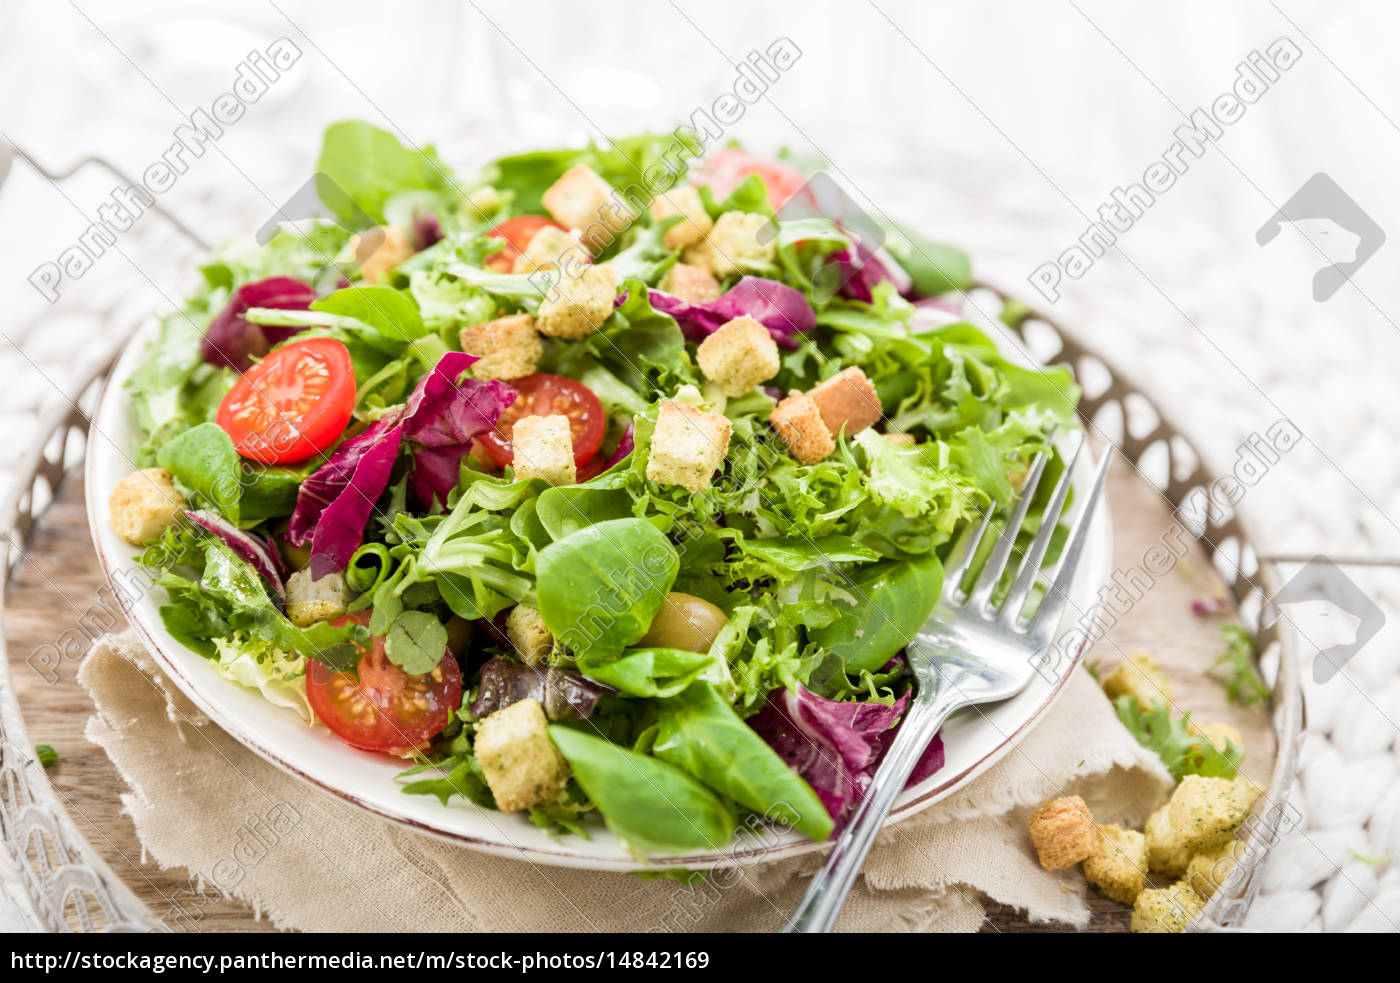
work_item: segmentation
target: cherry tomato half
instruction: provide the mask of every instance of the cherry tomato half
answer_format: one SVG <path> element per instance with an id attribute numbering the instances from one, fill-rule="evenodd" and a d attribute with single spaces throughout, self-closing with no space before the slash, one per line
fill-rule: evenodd
<path id="1" fill-rule="evenodd" d="M 563 229 L 562 225 L 544 216 L 536 215 L 522 215 L 507 220 L 494 227 L 489 235 L 493 238 L 505 239 L 507 243 L 505 247 L 488 257 L 486 261 L 487 267 L 498 272 L 511 272 L 515 261 L 524 251 L 529 242 L 540 229 L 548 226 Z"/>
<path id="2" fill-rule="evenodd" d="M 537 373 L 508 382 L 519 394 L 517 399 L 501 416 L 494 431 L 479 437 L 480 445 L 497 464 L 503 467 L 513 462 L 512 438 L 514 422 L 523 416 L 564 414 L 570 419 L 575 463 L 580 467 L 591 459 L 601 446 L 606 426 L 606 416 L 600 402 L 593 392 L 581 383 L 566 377 L 544 373 Z"/>
<path id="3" fill-rule="evenodd" d="M 450 711 L 459 707 L 461 699 L 461 675 L 456 659 L 448 651 L 439 666 L 426 675 L 410 675 L 386 659 L 383 637 L 375 637 L 372 650 L 363 655 L 355 673 L 337 672 L 317 661 L 311 661 L 306 674 L 307 698 L 317 718 L 345 743 L 357 748 L 373 751 L 400 752 L 424 746 L 446 726 Z M 335 624 L 367 623 L 367 613 L 363 612 L 336 620 Z"/>
<path id="4" fill-rule="evenodd" d="M 314 338 L 285 344 L 245 371 L 221 401 L 215 422 L 230 436 L 240 456 L 265 464 L 290 464 L 302 461 L 330 447 L 346 428 L 353 408 L 356 384 L 350 353 L 342 343 L 330 338 Z"/>
<path id="5" fill-rule="evenodd" d="M 714 198 L 721 200 L 730 194 L 751 174 L 757 174 L 766 186 L 770 205 L 776 211 L 793 195 L 803 189 L 808 179 L 801 171 L 784 161 L 763 157 L 738 148 L 724 148 L 709 156 L 692 177 L 693 183 L 710 186 Z M 806 197 L 811 198 L 810 192 L 803 192 Z"/>

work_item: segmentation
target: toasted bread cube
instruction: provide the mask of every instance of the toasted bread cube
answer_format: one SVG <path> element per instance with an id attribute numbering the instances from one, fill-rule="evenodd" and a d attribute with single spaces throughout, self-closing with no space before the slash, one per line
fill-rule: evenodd
<path id="1" fill-rule="evenodd" d="M 722 414 L 705 412 L 683 403 L 668 399 L 662 401 L 651 443 L 645 477 L 658 484 L 678 485 L 694 493 L 710 486 L 713 474 L 723 465 L 732 432 L 732 423 Z"/>
<path id="2" fill-rule="evenodd" d="M 683 262 L 704 267 L 720 278 L 743 272 L 763 272 L 768 270 L 777 258 L 777 237 L 761 234 L 771 220 L 762 214 L 731 211 L 722 214 L 716 222 L 707 237 L 686 248 L 682 255 Z"/>
<path id="3" fill-rule="evenodd" d="M 812 464 L 824 459 L 835 450 L 835 442 L 831 433 L 827 428 L 815 403 L 805 394 L 795 392 L 780 401 L 770 413 L 769 422 L 795 458 L 805 464 Z"/>
<path id="4" fill-rule="evenodd" d="M 1242 851 L 1243 845 L 1239 840 L 1233 839 L 1216 848 L 1198 853 L 1189 861 L 1183 880 L 1203 899 L 1208 901 L 1224 883 L 1233 870 Z"/>
<path id="5" fill-rule="evenodd" d="M 1146 840 L 1142 833 L 1112 825 L 1097 826 L 1099 836 L 1093 854 L 1083 862 L 1083 871 L 1087 880 L 1106 896 L 1123 904 L 1133 904 L 1144 885 L 1148 869 Z"/>
<path id="6" fill-rule="evenodd" d="M 612 312 L 617 291 L 617 273 L 611 266 L 586 266 L 575 275 L 561 274 L 548 296 L 540 305 L 536 326 L 540 333 L 547 336 L 573 340 L 581 339 L 600 329 Z"/>
<path id="7" fill-rule="evenodd" d="M 1146 653 L 1138 652 L 1131 654 L 1102 680 L 1102 689 L 1111 701 L 1123 695 L 1132 695 L 1143 710 L 1149 710 L 1153 704 L 1170 705 L 1172 698 L 1171 684 L 1162 668 Z"/>
<path id="8" fill-rule="evenodd" d="M 541 664 L 552 650 L 553 638 L 538 608 L 518 603 L 510 612 L 506 621 L 506 633 L 509 640 L 525 664 L 532 666 Z"/>
<path id="9" fill-rule="evenodd" d="M 774 377 L 781 368 L 778 348 L 767 328 L 749 315 L 742 315 L 727 322 L 700 343 L 697 350 L 697 362 L 705 377 L 719 384 L 727 397 L 741 396 L 758 384 Z"/>
<path id="10" fill-rule="evenodd" d="M 718 299 L 722 293 L 720 285 L 713 275 L 705 268 L 684 263 L 676 263 L 663 277 L 657 286 L 659 290 L 677 297 L 689 303 L 707 303 Z"/>
<path id="11" fill-rule="evenodd" d="M 350 242 L 358 271 L 365 283 L 376 284 L 386 281 L 393 270 L 413 256 L 415 252 L 406 230 L 393 226 L 380 226 L 352 236 Z"/>
<path id="12" fill-rule="evenodd" d="M 293 624 L 304 628 L 320 622 L 333 620 L 346 614 L 352 595 L 343 573 L 335 572 L 314 580 L 309 568 L 292 573 L 286 582 L 286 614 Z"/>
<path id="13" fill-rule="evenodd" d="M 1238 784 L 1228 779 L 1186 775 L 1174 792 L 1169 803 L 1169 815 L 1171 826 L 1190 846 L 1194 852 L 1213 849 L 1226 843 L 1246 818 L 1259 794 L 1247 784 Z"/>
<path id="14" fill-rule="evenodd" d="M 676 215 L 682 216 L 681 220 L 666 231 L 663 238 L 663 244 L 666 249 L 673 250 L 689 246 L 705 238 L 713 230 L 714 223 L 705 208 L 698 189 L 689 185 L 683 185 L 657 194 L 650 207 L 650 212 L 655 219 L 660 220 Z"/>
<path id="15" fill-rule="evenodd" d="M 173 476 L 164 468 L 153 467 L 135 471 L 121 479 L 113 489 L 109 497 L 110 522 L 115 532 L 131 545 L 142 545 L 159 537 L 179 519 L 187 503 L 174 485 Z"/>
<path id="16" fill-rule="evenodd" d="M 593 254 L 601 251 L 616 235 L 629 226 L 635 217 L 630 206 L 611 185 L 586 164 L 579 164 L 565 172 L 542 196 L 542 204 L 555 219 L 568 228 L 582 231 L 581 241 Z"/>
<path id="17" fill-rule="evenodd" d="M 836 435 L 843 431 L 848 438 L 878 421 L 882 416 L 882 407 L 877 393 L 863 371 L 858 367 L 850 367 L 812 388 L 808 394 L 817 407 L 830 433 Z"/>
<path id="18" fill-rule="evenodd" d="M 897 447 L 902 447 L 915 446 L 916 440 L 912 434 L 905 432 L 897 432 L 893 433 L 886 433 L 883 435 L 888 442 Z"/>
<path id="19" fill-rule="evenodd" d="M 516 480 L 543 478 L 552 485 L 563 485 L 575 483 L 577 477 L 569 418 L 561 413 L 547 416 L 525 416 L 516 421 L 513 431 L 514 473 Z"/>
<path id="20" fill-rule="evenodd" d="M 543 349 L 533 318 L 526 313 L 492 320 L 464 328 L 460 334 L 461 348 L 467 352 L 480 357 L 471 367 L 472 375 L 478 379 L 510 380 L 534 373 Z"/>
<path id="21" fill-rule="evenodd" d="M 1169 804 L 1164 804 L 1149 816 L 1144 828 L 1144 833 L 1148 848 L 1148 867 L 1151 872 L 1164 874 L 1177 879 L 1184 875 L 1192 855 L 1192 848 L 1170 823 Z"/>
<path id="22" fill-rule="evenodd" d="M 1029 820 L 1029 831 L 1042 867 L 1047 870 L 1064 869 L 1084 860 L 1092 855 L 1098 842 L 1098 834 L 1088 807 L 1081 796 L 1068 796 L 1050 800 L 1037 809 Z"/>
<path id="23" fill-rule="evenodd" d="M 503 812 L 521 811 L 554 798 L 564 789 L 569 777 L 569 767 L 548 736 L 548 722 L 542 706 L 536 699 L 524 699 L 496 711 L 480 721 L 473 744 L 473 749 L 498 807 Z"/>
<path id="24" fill-rule="evenodd" d="M 562 268 L 573 270 L 591 261 L 591 257 L 581 244 L 574 241 L 567 232 L 549 224 L 541 228 L 532 236 L 523 252 L 516 257 L 512 270 L 514 274 L 528 274 L 540 269 Z"/>
<path id="25" fill-rule="evenodd" d="M 1164 889 L 1149 889 L 1141 891 L 1135 902 L 1130 928 L 1132 933 L 1181 933 L 1203 908 L 1202 899 L 1189 887 L 1180 881 Z"/>

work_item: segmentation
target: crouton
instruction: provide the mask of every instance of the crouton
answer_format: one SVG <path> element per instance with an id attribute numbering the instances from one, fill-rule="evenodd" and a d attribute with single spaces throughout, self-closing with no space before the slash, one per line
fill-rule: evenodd
<path id="1" fill-rule="evenodd" d="M 714 223 L 705 208 L 697 188 L 686 184 L 658 194 L 650 206 L 650 212 L 655 219 L 660 220 L 677 215 L 682 216 L 681 220 L 666 231 L 663 238 L 663 244 L 666 249 L 673 250 L 689 246 L 705 238 L 712 230 Z"/>
<path id="2" fill-rule="evenodd" d="M 905 432 L 897 432 L 893 433 L 886 433 L 883 435 L 888 442 L 897 447 L 902 447 L 915 446 L 916 440 L 912 434 Z"/>
<path id="3" fill-rule="evenodd" d="M 662 401 L 651 443 L 645 477 L 658 484 L 677 485 L 696 493 L 710 486 L 713 473 L 723 465 L 732 432 L 732 423 L 721 414 L 704 412 L 688 405 L 670 399 Z"/>
<path id="4" fill-rule="evenodd" d="M 1186 775 L 1174 792 L 1169 803 L 1170 826 L 1191 846 L 1193 852 L 1217 848 L 1227 842 L 1248 815 L 1258 794 L 1246 784 L 1237 784 L 1228 779 Z"/>
<path id="5" fill-rule="evenodd" d="M 109 497 L 110 522 L 115 532 L 131 545 L 142 545 L 159 537 L 179 519 L 187 503 L 175 487 L 171 473 L 163 468 L 154 467 L 135 471 L 121 479 L 113 489 Z"/>
<path id="6" fill-rule="evenodd" d="M 777 346 L 767 328 L 749 315 L 742 315 L 727 322 L 701 342 L 697 350 L 697 362 L 705 377 L 719 384 L 727 397 L 741 396 L 758 384 L 774 377 L 781 367 Z"/>
<path id="7" fill-rule="evenodd" d="M 1029 820 L 1029 831 L 1041 865 L 1046 871 L 1067 868 L 1091 856 L 1099 840 L 1088 806 L 1080 796 L 1068 796 L 1050 800 L 1037 809 Z"/>
<path id="8" fill-rule="evenodd" d="M 882 407 L 877 393 L 860 367 L 850 367 L 813 387 L 808 394 L 817 407 L 829 432 L 835 436 L 843 431 L 848 438 L 881 419 Z"/>
<path id="9" fill-rule="evenodd" d="M 533 318 L 526 313 L 492 320 L 464 328 L 460 334 L 461 347 L 464 351 L 481 357 L 470 368 L 476 379 L 510 380 L 534 373 L 543 349 Z"/>
<path id="10" fill-rule="evenodd" d="M 815 463 L 827 457 L 835 448 L 835 442 L 831 433 L 827 428 L 815 403 L 805 394 L 795 392 L 778 403 L 769 415 L 769 422 L 793 456 L 806 465 Z"/>
<path id="11" fill-rule="evenodd" d="M 1102 680 L 1102 689 L 1111 701 L 1123 695 L 1132 695 L 1143 710 L 1149 710 L 1153 704 L 1171 705 L 1172 689 L 1166 674 L 1147 653 L 1137 652 L 1131 654 Z"/>
<path id="12" fill-rule="evenodd" d="M 611 266 L 586 266 L 575 276 L 561 275 L 548 296 L 540 305 L 536 326 L 539 332 L 547 336 L 573 340 L 583 338 L 598 330 L 612 313 L 617 289 L 617 273 Z"/>
<path id="13" fill-rule="evenodd" d="M 352 236 L 350 242 L 357 268 L 363 281 L 372 284 L 384 282 L 392 271 L 414 255 L 415 251 L 406 231 L 395 226 L 381 226 Z"/>
<path id="14" fill-rule="evenodd" d="M 1130 928 L 1133 933 L 1180 933 L 1203 908 L 1202 899 L 1184 883 L 1178 882 L 1165 889 L 1144 889 L 1136 898 Z"/>
<path id="15" fill-rule="evenodd" d="M 676 263 L 663 277 L 657 286 L 659 290 L 677 297 L 689 303 L 707 303 L 718 299 L 722 292 L 719 282 L 715 278 L 707 269 L 683 263 Z"/>
<path id="16" fill-rule="evenodd" d="M 567 228 L 581 230 L 583 244 L 593 253 L 600 252 L 616 235 L 629 226 L 635 217 L 630 206 L 607 181 L 586 165 L 581 164 L 567 170 L 542 196 L 542 204 L 552 216 Z"/>
<path id="17" fill-rule="evenodd" d="M 1147 844 L 1142 833 L 1112 825 L 1097 826 L 1099 836 L 1092 855 L 1083 861 L 1083 871 L 1087 880 L 1107 897 L 1125 904 L 1133 904 L 1144 885 L 1147 872 Z"/>
<path id="18" fill-rule="evenodd" d="M 523 252 L 515 259 L 512 272 L 518 274 L 528 274 L 540 269 L 562 269 L 575 274 L 584 265 L 591 262 L 591 256 L 580 243 L 574 241 L 568 233 L 552 225 L 541 227 L 532 237 Z"/>
<path id="19" fill-rule="evenodd" d="M 292 574 L 286 581 L 286 601 L 285 606 L 287 617 L 298 627 L 307 627 L 320 622 L 333 620 L 346 614 L 351 598 L 351 593 L 343 573 L 337 572 L 326 575 L 318 580 L 313 578 L 310 569 L 305 569 Z"/>
<path id="20" fill-rule="evenodd" d="M 1202 899 L 1209 900 L 1224 883 L 1233 870 L 1242 851 L 1243 844 L 1238 839 L 1233 839 L 1214 849 L 1200 852 L 1190 859 L 1183 879 Z"/>
<path id="21" fill-rule="evenodd" d="M 524 604 L 517 604 L 510 612 L 506 621 L 506 634 L 512 645 L 527 665 L 534 666 L 543 662 L 551 650 L 553 643 L 553 637 L 538 609 Z"/>
<path id="22" fill-rule="evenodd" d="M 683 261 L 689 264 L 704 267 L 720 278 L 743 272 L 765 272 L 774 264 L 777 252 L 776 237 L 762 232 L 771 220 L 761 214 L 730 211 L 721 215 L 707 237 L 686 248 L 682 254 Z"/>
<path id="23" fill-rule="evenodd" d="M 1148 848 L 1148 869 L 1154 873 L 1160 873 L 1173 878 L 1179 878 L 1184 875 L 1192 855 L 1192 849 L 1170 823 L 1168 804 L 1164 804 L 1149 816 L 1144 829 L 1144 833 Z"/>
<path id="24" fill-rule="evenodd" d="M 513 430 L 514 474 L 517 480 L 543 478 L 552 485 L 573 484 L 577 479 L 569 417 L 561 414 L 545 416 L 527 416 L 516 420 Z"/>
<path id="25" fill-rule="evenodd" d="M 489 715 L 480 722 L 473 743 L 473 749 L 498 807 L 502 812 L 518 812 L 552 799 L 564 789 L 569 777 L 569 767 L 548 736 L 548 722 L 541 704 L 535 699 L 526 699 L 511 704 Z"/>

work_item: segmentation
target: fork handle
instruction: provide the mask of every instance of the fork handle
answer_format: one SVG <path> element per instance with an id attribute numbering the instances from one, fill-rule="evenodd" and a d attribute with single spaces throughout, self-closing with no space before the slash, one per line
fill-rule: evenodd
<path id="1" fill-rule="evenodd" d="M 838 838 L 821 869 L 814 878 L 801 902 L 783 929 L 783 933 L 821 933 L 830 932 L 859 871 L 896 798 L 903 789 L 916 764 L 956 704 L 934 698 L 920 701 L 917 696 L 867 791 L 864 800 Z"/>

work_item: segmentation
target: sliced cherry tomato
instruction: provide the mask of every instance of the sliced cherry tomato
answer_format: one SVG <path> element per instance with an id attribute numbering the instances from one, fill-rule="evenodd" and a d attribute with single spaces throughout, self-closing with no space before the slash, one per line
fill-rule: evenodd
<path id="1" fill-rule="evenodd" d="M 784 161 L 763 157 L 738 148 L 725 148 L 709 156 L 692 177 L 693 183 L 710 186 L 714 198 L 721 200 L 730 194 L 751 174 L 757 174 L 766 186 L 770 205 L 776 211 L 793 195 L 803 189 L 808 179 L 801 171 Z M 810 192 L 804 191 L 805 197 L 812 198 Z"/>
<path id="2" fill-rule="evenodd" d="M 537 373 L 508 382 L 519 393 L 517 400 L 500 416 L 494 431 L 479 437 L 480 445 L 497 464 L 503 467 L 513 462 L 513 427 L 516 420 L 524 416 L 564 414 L 570 418 L 575 464 L 580 467 L 590 460 L 601 446 L 606 426 L 606 416 L 599 400 L 586 386 L 570 378 L 546 373 Z"/>
<path id="3" fill-rule="evenodd" d="M 507 220 L 499 224 L 492 229 L 490 236 L 506 240 L 507 245 L 487 258 L 486 264 L 490 269 L 500 272 L 511 272 L 516 258 L 523 253 L 529 242 L 539 230 L 550 225 L 563 230 L 563 226 L 547 217 L 538 215 L 522 215 Z"/>
<path id="4" fill-rule="evenodd" d="M 459 707 L 461 699 L 461 673 L 454 655 L 447 651 L 438 667 L 428 674 L 410 675 L 389 661 L 384 651 L 384 639 L 376 636 L 371 650 L 364 653 L 355 672 L 338 672 L 313 659 L 306 673 L 307 698 L 317 718 L 342 740 L 354 747 L 371 751 L 400 752 L 422 747 L 446 727 L 450 711 Z M 334 624 L 368 623 L 366 611 L 339 619 Z"/>
<path id="5" fill-rule="evenodd" d="M 607 468 L 608 456 L 600 450 L 587 462 L 578 468 L 577 475 L 577 483 L 586 482 L 603 473 Z"/>
<path id="6" fill-rule="evenodd" d="M 284 345 L 244 372 L 223 399 L 215 417 L 218 425 L 230 435 L 240 456 L 265 464 L 293 464 L 329 448 L 346 428 L 353 408 L 356 384 L 350 353 L 343 343 L 330 338 L 313 338 Z"/>

